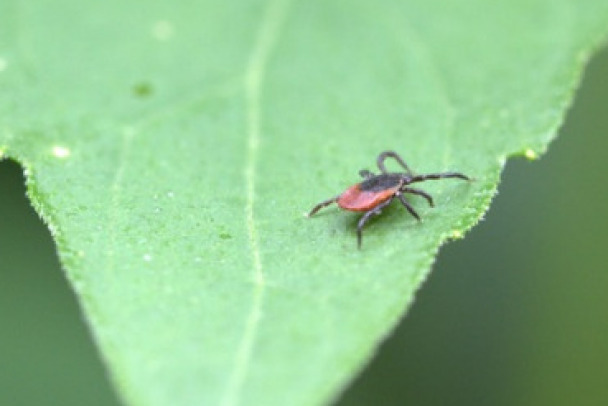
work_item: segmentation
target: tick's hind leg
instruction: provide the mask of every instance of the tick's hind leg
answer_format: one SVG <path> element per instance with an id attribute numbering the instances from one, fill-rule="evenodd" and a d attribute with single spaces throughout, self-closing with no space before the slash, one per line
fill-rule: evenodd
<path id="1" fill-rule="evenodd" d="M 324 201 L 318 204 L 309 212 L 307 216 L 310 217 L 313 215 L 321 209 L 332 204 L 333 203 L 337 201 L 340 196 L 336 196 L 332 198 Z"/>
<path id="2" fill-rule="evenodd" d="M 384 162 L 386 158 L 390 157 L 396 160 L 406 171 L 407 175 L 412 175 L 412 171 L 410 169 L 404 161 L 396 152 L 392 151 L 383 151 L 377 158 L 377 165 L 381 172 L 386 174 L 388 172 L 384 166 Z"/>
<path id="3" fill-rule="evenodd" d="M 419 222 L 421 220 L 419 215 L 418 214 L 404 196 L 400 193 L 396 193 L 396 195 L 399 199 L 400 201 L 412 216 L 416 218 Z"/>
<path id="4" fill-rule="evenodd" d="M 428 204 L 432 207 L 434 207 L 434 204 L 432 196 L 431 196 L 423 190 L 405 187 L 403 187 L 400 191 L 405 192 L 421 196 L 427 200 Z"/>
<path id="5" fill-rule="evenodd" d="M 387 206 L 391 203 L 393 198 L 392 197 L 374 208 L 364 213 L 362 217 L 359 220 L 357 228 L 357 234 L 358 248 L 361 249 L 362 239 L 362 229 L 371 216 L 381 214 L 382 209 Z"/>

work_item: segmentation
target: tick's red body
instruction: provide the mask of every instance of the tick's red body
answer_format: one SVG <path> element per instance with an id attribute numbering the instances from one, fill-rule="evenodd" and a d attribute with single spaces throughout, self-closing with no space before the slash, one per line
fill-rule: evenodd
<path id="1" fill-rule="evenodd" d="M 403 183 L 399 177 L 390 176 L 394 174 L 382 174 L 384 175 L 374 176 L 369 178 L 365 181 L 354 185 L 349 188 L 340 195 L 336 202 L 341 209 L 357 212 L 366 212 L 376 207 L 380 204 L 394 197 L 399 190 Z"/>
<path id="2" fill-rule="evenodd" d="M 356 184 L 342 193 L 336 202 L 340 208 L 351 211 L 358 212 L 365 212 L 377 206 L 381 203 L 393 197 L 398 188 L 393 188 L 380 192 L 376 192 L 364 191 L 360 189 L 360 184 Z"/>
<path id="3" fill-rule="evenodd" d="M 420 220 L 419 216 L 404 196 L 404 193 L 416 194 L 426 199 L 431 207 L 433 204 L 432 197 L 422 190 L 407 187 L 412 183 L 431 179 L 454 178 L 469 180 L 467 176 L 454 172 L 419 175 L 414 175 L 399 155 L 391 151 L 385 151 L 378 156 L 377 161 L 378 167 L 382 173 L 377 176 L 366 170 L 361 170 L 360 174 L 365 180 L 348 188 L 340 195 L 322 202 L 313 208 L 309 214 L 310 217 L 322 208 L 335 202 L 343 209 L 356 212 L 366 212 L 359 221 L 357 229 L 358 245 L 360 249 L 362 237 L 362 228 L 368 219 L 373 215 L 380 214 L 382 209 L 390 204 L 396 196 L 405 207 L 416 219 Z M 388 157 L 394 158 L 407 171 L 403 173 L 388 173 L 384 165 L 384 160 Z"/>

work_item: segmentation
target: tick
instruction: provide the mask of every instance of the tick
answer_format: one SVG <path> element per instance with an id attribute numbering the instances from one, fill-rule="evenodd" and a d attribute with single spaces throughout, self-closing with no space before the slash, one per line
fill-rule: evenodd
<path id="1" fill-rule="evenodd" d="M 357 229 L 357 238 L 358 248 L 361 248 L 363 227 L 372 216 L 381 214 L 382 210 L 390 204 L 396 196 L 412 216 L 420 222 L 420 217 L 403 194 L 407 193 L 417 195 L 425 198 L 430 206 L 434 207 L 433 199 L 429 194 L 422 190 L 409 187 L 410 184 L 429 180 L 448 178 L 457 178 L 470 181 L 470 178 L 458 172 L 451 172 L 424 174 L 415 175 L 400 156 L 392 151 L 385 151 L 377 156 L 377 165 L 381 173 L 377 175 L 365 169 L 359 171 L 359 175 L 365 180 L 350 187 L 338 196 L 333 197 L 318 204 L 309 212 L 308 217 L 313 215 L 323 208 L 337 202 L 339 207 L 345 210 L 364 213 L 358 222 Z M 404 168 L 406 172 L 388 172 L 385 167 L 384 162 L 388 158 L 393 158 Z"/>

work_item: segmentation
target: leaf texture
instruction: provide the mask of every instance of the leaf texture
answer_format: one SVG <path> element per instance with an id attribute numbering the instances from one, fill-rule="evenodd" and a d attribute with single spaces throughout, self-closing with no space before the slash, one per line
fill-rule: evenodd
<path id="1" fill-rule="evenodd" d="M 554 0 L 496 2 L 392 1 L 311 1 L 281 0 L 226 2 L 89 2 L 31 1 L 0 4 L 0 156 L 16 159 L 25 168 L 30 199 L 53 233 L 62 262 L 120 394 L 128 405 L 309 405 L 329 403 L 360 368 L 406 310 L 429 271 L 439 246 L 448 238 L 460 238 L 487 210 L 507 156 L 521 153 L 533 158 L 543 153 L 558 129 L 587 59 L 607 33 L 608 5 L 601 2 Z M 446 179 L 421 186 L 435 197 L 435 209 L 416 196 L 411 201 L 424 219 L 420 224 L 396 204 L 365 228 L 362 251 L 356 249 L 355 228 L 358 216 L 329 208 L 309 220 L 302 215 L 318 202 L 335 195 L 358 180 L 358 169 L 373 169 L 377 153 L 387 149 L 398 151 L 418 173 L 457 170 L 476 178 L 472 183 Z"/>

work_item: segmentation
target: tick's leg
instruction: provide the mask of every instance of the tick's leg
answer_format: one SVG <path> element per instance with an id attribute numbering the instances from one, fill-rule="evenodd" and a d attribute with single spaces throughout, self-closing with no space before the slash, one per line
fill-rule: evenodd
<path id="1" fill-rule="evenodd" d="M 358 248 L 361 249 L 362 237 L 362 229 L 371 216 L 381 214 L 382 209 L 387 206 L 392 202 L 393 197 L 391 197 L 374 208 L 364 213 L 360 219 L 358 223 L 357 230 Z"/>
<path id="2" fill-rule="evenodd" d="M 417 219 L 419 221 L 421 220 L 419 215 L 418 214 L 404 196 L 400 193 L 396 193 L 396 195 L 411 215 Z"/>
<path id="3" fill-rule="evenodd" d="M 322 202 L 318 204 L 309 212 L 308 217 L 310 217 L 320 210 L 320 209 L 329 205 L 337 201 L 339 197 L 340 196 L 336 196 L 332 198 Z"/>
<path id="4" fill-rule="evenodd" d="M 388 173 L 384 165 L 385 159 L 389 157 L 393 158 L 405 169 L 407 174 L 412 175 L 412 171 L 410 169 L 404 161 L 398 154 L 393 151 L 383 151 L 377 158 L 377 165 L 379 169 L 380 169 L 382 173 Z"/>
<path id="5" fill-rule="evenodd" d="M 434 204 L 432 196 L 422 190 L 412 188 L 404 187 L 400 190 L 403 192 L 411 193 L 412 194 L 419 195 L 425 198 L 428 202 L 431 207 L 434 207 Z"/>
<path id="6" fill-rule="evenodd" d="M 374 174 L 368 170 L 367 169 L 363 169 L 359 171 L 359 175 L 362 177 L 366 179 L 374 176 Z"/>
<path id="7" fill-rule="evenodd" d="M 446 172 L 444 173 L 429 174 L 417 175 L 412 177 L 409 183 L 419 182 L 427 180 L 431 180 L 449 178 L 459 178 L 465 180 L 471 180 L 470 178 L 463 174 L 455 172 Z"/>

